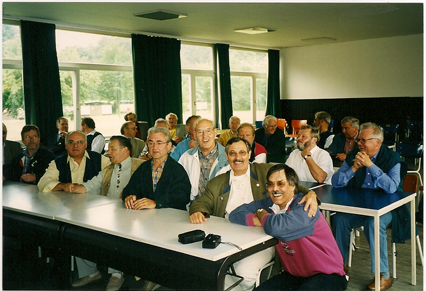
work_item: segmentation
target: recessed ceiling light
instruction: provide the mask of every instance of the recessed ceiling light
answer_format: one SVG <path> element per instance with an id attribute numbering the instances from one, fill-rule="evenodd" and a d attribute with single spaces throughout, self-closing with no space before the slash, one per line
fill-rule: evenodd
<path id="1" fill-rule="evenodd" d="M 336 40 L 335 38 L 325 37 L 315 37 L 317 38 L 313 38 L 301 39 L 301 41 L 307 42 L 315 44 L 319 44 L 326 43 L 336 42 Z"/>
<path id="2" fill-rule="evenodd" d="M 251 28 L 238 29 L 234 29 L 234 32 L 236 32 L 248 34 L 258 34 L 271 32 L 275 31 L 273 30 L 261 27 L 249 27 Z"/>
<path id="3" fill-rule="evenodd" d="M 157 11 L 146 12 L 134 14 L 134 16 L 139 17 L 157 20 L 161 20 L 159 21 L 165 20 L 181 18 L 187 17 L 187 15 L 181 13 L 168 11 L 162 10 L 155 10 Z"/>

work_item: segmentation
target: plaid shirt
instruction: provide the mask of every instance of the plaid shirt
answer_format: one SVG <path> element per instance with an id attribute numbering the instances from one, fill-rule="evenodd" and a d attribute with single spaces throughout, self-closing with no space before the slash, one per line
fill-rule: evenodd
<path id="1" fill-rule="evenodd" d="M 199 148 L 198 150 L 200 165 L 200 174 L 198 186 L 198 194 L 196 198 L 197 198 L 201 197 L 204 193 L 206 188 L 207 182 L 209 181 L 210 175 L 211 170 L 214 163 L 217 160 L 218 156 L 218 148 L 217 143 L 213 150 L 208 153 L 205 157 Z"/>
<path id="2" fill-rule="evenodd" d="M 162 173 L 164 169 L 165 164 L 167 160 L 167 157 L 162 164 L 156 169 L 154 169 L 154 164 L 152 159 L 151 164 L 152 174 L 153 188 L 153 192 L 155 192 L 157 184 L 161 177 Z"/>

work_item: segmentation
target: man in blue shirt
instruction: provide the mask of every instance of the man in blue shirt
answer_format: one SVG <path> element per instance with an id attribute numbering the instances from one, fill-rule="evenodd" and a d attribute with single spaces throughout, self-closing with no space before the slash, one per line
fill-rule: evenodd
<path id="1" fill-rule="evenodd" d="M 382 144 L 383 140 L 383 131 L 379 126 L 373 123 L 363 123 L 360 128 L 361 130 L 359 136 L 356 140 L 359 149 L 351 151 L 347 156 L 341 167 L 332 177 L 332 185 L 335 187 L 341 187 L 346 186 L 351 187 L 381 189 L 388 193 L 393 193 L 396 191 L 401 191 L 404 178 L 407 170 L 406 165 L 401 159 L 398 154 Z M 374 219 L 371 217 L 342 213 L 336 213 L 333 217 L 332 225 L 334 234 L 338 245 L 344 259 L 346 266 L 350 237 L 350 233 L 353 228 L 364 226 L 364 231 L 370 246 L 372 272 L 374 273 L 375 262 L 374 257 L 375 250 L 374 245 Z M 380 217 L 380 269 L 381 273 L 380 280 L 380 290 L 386 290 L 391 286 L 392 282 L 389 274 L 389 270 L 387 250 L 386 229 L 392 220 L 392 215 L 390 212 Z M 367 289 L 374 290 L 375 286 L 374 279 Z"/>
<path id="2" fill-rule="evenodd" d="M 188 133 L 188 137 L 177 145 L 173 152 L 170 155 L 174 160 L 179 161 L 179 158 L 188 150 L 197 146 L 198 145 L 195 134 L 194 127 L 194 123 L 201 117 L 198 115 L 193 115 L 186 119 L 186 129 Z"/>

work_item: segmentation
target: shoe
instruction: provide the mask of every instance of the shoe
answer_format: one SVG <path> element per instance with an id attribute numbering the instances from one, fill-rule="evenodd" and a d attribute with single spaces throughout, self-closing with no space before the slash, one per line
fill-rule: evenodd
<path id="1" fill-rule="evenodd" d="M 122 274 L 119 278 L 115 276 L 111 276 L 111 277 L 108 284 L 106 288 L 106 291 L 112 291 L 119 290 L 123 284 L 124 282 L 124 277 Z"/>
<path id="2" fill-rule="evenodd" d="M 155 290 L 158 284 L 155 283 L 150 281 L 146 280 L 143 285 L 141 289 L 143 291 L 148 291 Z"/>
<path id="3" fill-rule="evenodd" d="M 388 279 L 385 279 L 383 275 L 382 274 L 380 277 L 380 291 L 386 290 L 392 286 L 392 280 L 390 276 Z M 368 285 L 368 289 L 371 290 L 375 290 L 375 279 L 373 279 L 373 281 Z"/>
<path id="4" fill-rule="evenodd" d="M 95 274 L 97 275 L 91 276 L 89 275 L 82 278 L 78 280 L 73 283 L 72 282 L 72 287 L 76 288 L 77 287 L 81 287 L 93 282 L 100 280 L 102 277 L 102 275 L 99 271 Z"/>

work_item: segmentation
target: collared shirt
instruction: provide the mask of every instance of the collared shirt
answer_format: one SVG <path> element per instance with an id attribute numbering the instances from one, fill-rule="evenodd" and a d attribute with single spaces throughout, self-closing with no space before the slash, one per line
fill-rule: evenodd
<path id="1" fill-rule="evenodd" d="M 273 204 L 270 208 L 274 213 L 275 214 L 280 214 L 285 213 L 290 209 L 288 209 L 294 199 L 294 196 L 286 205 L 284 209 L 280 209 L 280 208 L 277 204 Z"/>
<path id="2" fill-rule="evenodd" d="M 55 160 L 53 160 L 49 165 L 49 166 L 37 185 L 40 191 L 47 192 L 51 191 L 59 182 L 60 184 L 59 177 L 59 172 L 57 168 Z M 85 172 L 86 163 L 86 159 L 90 159 L 90 157 L 86 151 L 79 165 L 74 159 L 68 155 L 67 160 L 68 165 L 69 163 L 70 169 L 72 182 L 75 183 L 82 184 Z M 109 159 L 104 156 L 101 156 L 101 170 L 111 163 L 110 162 Z"/>
<path id="3" fill-rule="evenodd" d="M 250 178 L 250 164 L 245 174 L 236 177 L 233 170 L 230 171 L 230 178 L 229 182 L 230 188 L 230 192 L 228 200 L 226 207 L 225 218 L 228 219 L 229 215 L 233 210 L 241 205 L 254 201 L 251 187 Z"/>
<path id="4" fill-rule="evenodd" d="M 176 127 L 172 128 L 174 129 L 169 129 L 170 134 L 172 139 L 175 137 L 176 131 Z"/>
<path id="5" fill-rule="evenodd" d="M 99 135 L 95 137 L 94 138 L 91 145 L 91 151 L 93 151 L 97 152 L 101 154 L 104 149 L 105 145 L 105 138 L 101 135 Z M 94 130 L 87 134 L 88 135 L 94 135 L 96 132 L 96 130 Z"/>
<path id="6" fill-rule="evenodd" d="M 34 151 L 31 157 L 29 156 L 28 151 L 26 148 L 23 153 L 22 161 L 23 165 L 23 169 L 22 174 L 26 174 L 28 170 L 30 164 L 37 151 L 36 149 L 35 153 Z M 21 181 L 22 183 L 22 178 Z"/>
<path id="7" fill-rule="evenodd" d="M 152 159 L 151 162 L 152 175 L 153 187 L 153 192 L 155 192 L 157 184 L 161 177 L 162 173 L 164 169 L 165 164 L 167 160 L 167 157 L 160 166 L 156 169 L 154 169 L 154 163 Z"/>
<path id="8" fill-rule="evenodd" d="M 353 150 L 355 144 L 355 140 L 358 136 L 359 132 L 357 132 L 355 136 L 351 139 L 347 139 L 345 140 L 344 153 L 347 154 L 351 151 Z"/>
<path id="9" fill-rule="evenodd" d="M 115 164 L 111 177 L 110 185 L 109 190 L 107 194 L 107 197 L 120 198 L 120 194 L 128 183 L 132 175 L 131 170 L 131 158 L 129 157 L 121 162 L 120 181 L 121 182 L 117 183 L 118 179 L 118 175 L 119 168 L 118 164 Z M 103 177 L 104 171 L 100 171 L 98 175 L 94 177 L 82 185 L 85 186 L 87 193 L 97 194 L 100 195 L 102 189 Z"/>
<path id="10" fill-rule="evenodd" d="M 205 157 L 199 147 L 198 151 L 200 166 L 200 174 L 198 186 L 198 193 L 197 198 L 202 196 L 204 194 L 207 183 L 209 181 L 210 175 L 211 170 L 214 163 L 217 160 L 218 156 L 218 149 L 217 142 L 214 147 Z"/>
<path id="11" fill-rule="evenodd" d="M 366 176 L 364 181 L 362 187 L 363 188 L 383 189 L 386 193 L 394 193 L 398 188 L 400 181 L 400 172 L 401 164 L 397 163 L 387 174 L 382 171 L 378 166 L 374 164 L 377 158 L 378 152 L 371 159 L 373 165 L 368 168 L 366 166 Z M 355 175 L 355 173 L 349 165 L 345 161 L 337 172 L 333 175 L 332 179 L 332 183 L 334 187 L 342 187 L 347 185 L 350 179 L 352 179 Z"/>

